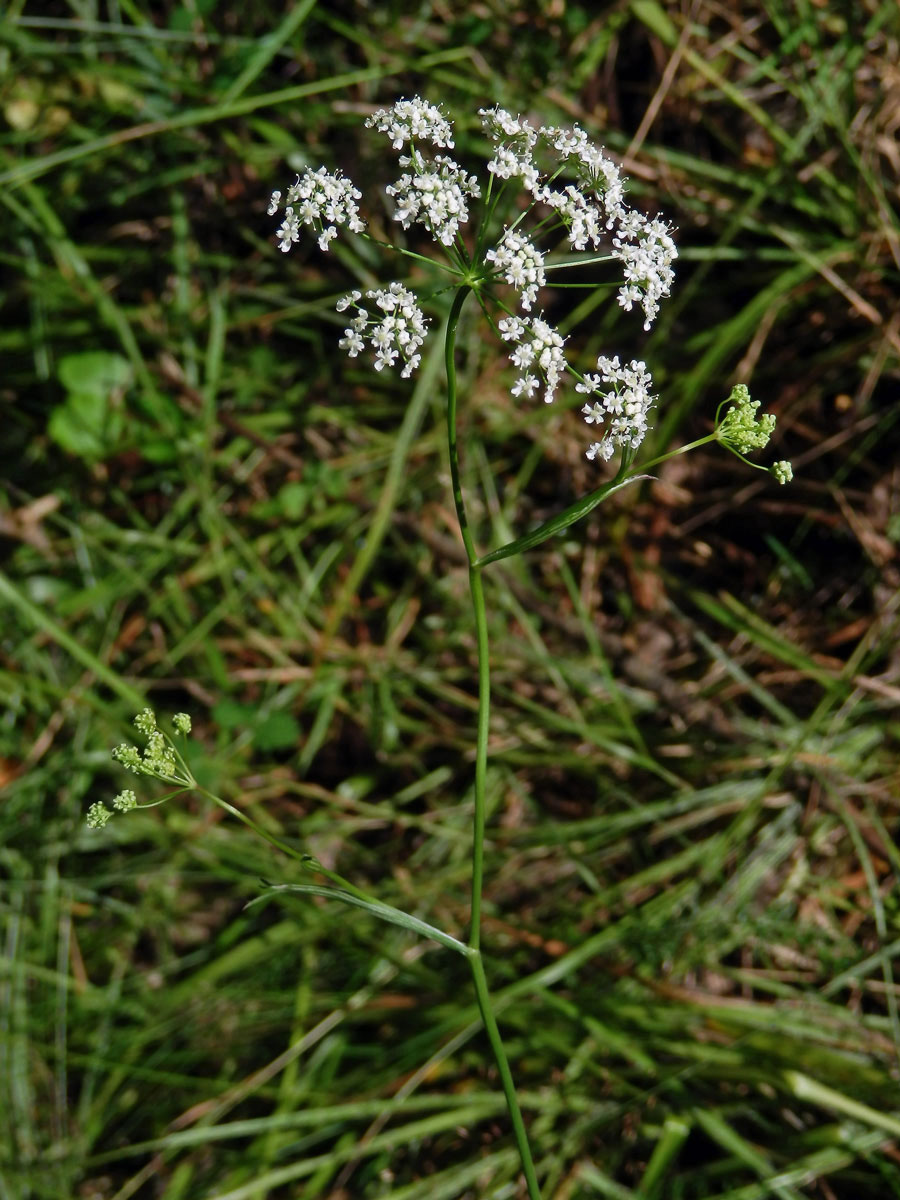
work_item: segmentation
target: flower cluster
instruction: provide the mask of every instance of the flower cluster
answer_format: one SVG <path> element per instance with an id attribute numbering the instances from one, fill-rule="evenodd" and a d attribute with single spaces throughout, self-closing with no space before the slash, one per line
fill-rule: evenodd
<path id="1" fill-rule="evenodd" d="M 545 403 L 552 403 L 557 385 L 567 366 L 563 351 L 564 340 L 558 332 L 540 317 L 526 318 L 512 316 L 500 320 L 498 327 L 504 340 L 516 344 L 517 348 L 510 356 L 510 360 L 520 373 L 510 391 L 515 398 L 524 393 L 530 398 L 539 386 L 539 381 L 533 371 L 538 371 L 545 383 L 544 398 Z"/>
<path id="2" fill-rule="evenodd" d="M 479 113 L 485 133 L 495 144 L 493 156 L 487 163 L 487 170 L 497 178 L 503 180 L 521 178 L 526 189 L 532 193 L 539 186 L 540 174 L 534 162 L 533 154 L 538 138 L 537 133 L 528 122 L 511 116 L 507 111 L 498 106 L 491 109 L 480 109 Z"/>
<path id="3" fill-rule="evenodd" d="M 473 202 L 483 195 L 479 180 L 442 151 L 454 148 L 452 123 L 440 108 L 415 95 L 370 115 L 365 125 L 387 136 L 399 156 L 400 176 L 385 189 L 393 204 L 392 218 L 406 230 L 418 225 L 445 251 L 450 273 L 479 293 L 483 304 L 497 282 L 515 289 L 520 312 L 530 314 L 547 279 L 546 257 L 524 226 L 534 208 L 540 209 L 537 228 L 547 235 L 560 228 L 574 252 L 603 252 L 602 261 L 619 265 L 622 272 L 617 301 L 625 311 L 641 307 L 648 330 L 672 284 L 676 250 L 669 226 L 658 217 L 650 218 L 625 204 L 623 180 L 617 165 L 580 127 L 536 126 L 498 106 L 479 110 L 482 127 L 492 147 L 486 170 L 499 188 L 516 180 L 525 191 L 526 205 L 493 243 L 478 233 L 476 262 L 463 232 Z M 398 282 L 385 287 L 352 292 L 337 304 L 338 312 L 354 309 L 339 345 L 353 358 L 370 346 L 376 370 L 397 365 L 405 378 L 419 365 L 427 324 L 415 295 Z M 650 383 L 641 363 L 620 369 L 617 358 L 598 361 L 599 376 L 589 375 L 579 389 L 596 398 L 584 408 L 588 423 L 604 423 L 603 440 L 592 444 L 588 457 L 608 459 L 615 448 L 634 449 L 645 435 Z M 357 205 L 362 193 L 348 179 L 323 168 L 306 170 L 288 190 L 277 240 L 282 251 L 290 250 L 305 225 L 317 232 L 320 248 L 327 249 L 341 227 L 360 234 L 366 230 Z M 540 389 L 546 402 L 551 401 L 567 369 L 562 336 L 542 317 L 507 315 L 497 324 L 502 339 L 515 345 L 510 358 L 518 373 L 511 387 L 512 396 L 532 396 Z M 269 214 L 279 213 L 281 194 L 274 192 Z"/>
<path id="4" fill-rule="evenodd" d="M 427 331 L 427 322 L 418 305 L 414 294 L 398 282 L 392 282 L 387 289 L 374 289 L 366 292 L 366 299 L 372 300 L 383 315 L 373 318 L 359 302 L 362 298 L 362 292 L 355 290 L 337 302 L 337 312 L 344 312 L 352 306 L 357 311 L 339 344 L 354 359 L 365 347 L 366 337 L 375 354 L 374 366 L 377 371 L 394 364 L 399 357 L 404 363 L 400 376 L 408 378 L 420 362 L 421 356 L 418 352 Z"/>
<path id="5" fill-rule="evenodd" d="M 490 249 L 485 256 L 486 261 L 493 263 L 504 280 L 521 294 L 521 307 L 528 312 L 536 299 L 539 288 L 545 285 L 544 257 L 527 237 L 508 229 L 497 247 Z"/>
<path id="6" fill-rule="evenodd" d="M 152 776 L 168 783 L 190 786 L 192 781 L 183 760 L 168 735 L 158 728 L 155 713 L 146 707 L 134 719 L 135 726 L 147 739 L 147 745 L 143 752 L 133 745 L 124 742 L 112 750 L 112 758 L 133 774 Z M 97 801 L 88 808 L 86 819 L 89 828 L 102 828 L 113 814 L 103 803 Z M 137 806 L 137 799 L 133 790 L 125 789 L 115 796 L 112 802 L 113 810 L 127 812 Z M 178 734 L 186 735 L 191 732 L 191 717 L 185 713 L 176 713 L 172 725 Z"/>
<path id="7" fill-rule="evenodd" d="M 729 405 L 724 417 L 718 424 L 716 434 L 718 440 L 741 455 L 763 448 L 767 445 L 776 424 L 775 416 L 767 413 L 757 417 L 760 401 L 751 401 L 748 388 L 744 385 L 735 385 L 727 401 Z"/>
<path id="8" fill-rule="evenodd" d="M 751 400 L 748 388 L 742 384 L 733 387 L 729 396 L 719 407 L 714 431 L 710 436 L 710 440 L 715 439 L 747 462 L 746 455 L 766 447 L 777 423 L 775 415 L 767 413 L 757 416 L 761 402 Z M 778 460 L 768 469 L 781 485 L 788 483 L 794 478 L 790 461 Z M 719 413 L 727 405 L 725 416 L 720 418 Z M 757 469 L 767 470 L 763 466 Z"/>
<path id="9" fill-rule="evenodd" d="M 569 241 L 574 249 L 585 250 L 590 242 L 595 249 L 599 247 L 605 230 L 611 230 L 625 213 L 623 185 L 618 166 L 591 142 L 586 132 L 577 125 L 570 129 L 552 126 L 533 129 L 527 121 L 515 117 L 499 107 L 479 110 L 484 130 L 496 145 L 487 169 L 500 178 L 520 177 L 535 200 L 556 211 L 568 230 Z M 550 181 L 544 181 L 534 157 L 539 147 L 544 147 L 556 162 Z M 570 171 L 581 186 L 553 187 L 553 183 L 563 169 Z"/>
<path id="10" fill-rule="evenodd" d="M 144 774 L 164 778 L 172 778 L 176 770 L 176 760 L 174 751 L 162 731 L 154 729 L 148 736 L 148 743 L 142 755 L 133 745 L 122 743 L 112 751 L 112 757 L 126 769 L 136 774 Z"/>
<path id="11" fill-rule="evenodd" d="M 283 252 L 289 251 L 292 244 L 298 241 L 301 225 L 308 225 L 319 231 L 318 244 L 321 250 L 327 251 L 330 243 L 337 235 L 337 226 L 346 225 L 352 232 L 361 233 L 365 230 L 365 224 L 359 216 L 356 202 L 362 195 L 348 179 L 338 174 L 330 174 L 323 166 L 316 171 L 307 168 L 287 190 L 283 222 L 277 232 L 279 247 Z M 272 192 L 267 214 L 273 216 L 278 212 L 281 200 L 281 191 Z"/>
<path id="12" fill-rule="evenodd" d="M 388 109 L 380 110 L 365 120 L 366 127 L 389 134 L 394 149 L 400 149 L 404 144 L 418 140 L 426 140 L 441 148 L 452 148 L 454 144 L 451 126 L 438 106 L 428 104 L 418 96 L 409 100 L 401 99 Z"/>
<path id="13" fill-rule="evenodd" d="M 644 329 L 648 331 L 659 309 L 659 300 L 669 294 L 674 275 L 672 264 L 678 254 L 668 225 L 659 218 L 650 219 L 633 209 L 620 221 L 618 233 L 613 237 L 614 257 L 623 262 L 625 283 L 619 290 L 618 301 L 626 311 L 631 311 L 634 303 L 641 302 L 645 316 Z"/>
<path id="14" fill-rule="evenodd" d="M 602 356 L 597 359 L 597 372 L 585 375 L 583 383 L 576 384 L 576 390 L 586 395 L 599 397 L 591 403 L 586 403 L 581 410 L 587 424 L 605 425 L 604 436 L 601 441 L 592 443 L 587 452 L 588 459 L 609 460 L 617 448 L 633 451 L 639 447 L 648 430 L 647 417 L 655 397 L 651 394 L 652 380 L 644 362 L 633 360 L 625 367 L 620 364 L 618 356 L 611 359 Z"/>
<path id="15" fill-rule="evenodd" d="M 103 828 L 114 813 L 100 802 L 95 802 L 89 808 L 86 815 L 86 823 L 89 828 Z M 135 793 L 129 789 L 125 789 L 116 795 L 112 800 L 113 810 L 124 812 L 129 811 L 137 806 L 137 799 Z"/>
<path id="16" fill-rule="evenodd" d="M 496 145 L 487 169 L 500 179 L 520 178 L 533 199 L 554 211 L 567 230 L 568 241 L 574 250 L 599 249 L 607 232 L 611 232 L 612 256 L 624 264 L 624 282 L 619 291 L 619 303 L 629 312 L 637 301 L 643 306 L 647 330 L 657 314 L 661 297 L 668 296 L 674 276 L 672 265 L 678 254 L 668 225 L 658 217 L 651 219 L 625 205 L 623 183 L 618 166 L 591 142 L 586 132 L 577 125 L 570 129 L 552 126 L 535 130 L 526 122 L 498 107 L 479 110 L 484 130 Z M 557 163 L 550 180 L 544 181 L 534 158 L 539 147 L 544 147 Z M 573 173 L 579 185 L 554 186 L 561 171 Z"/>
<path id="17" fill-rule="evenodd" d="M 624 213 L 623 188 L 618 167 L 590 142 L 584 130 L 577 126 L 570 130 L 550 126 L 542 131 L 542 138 L 557 155 L 561 164 L 572 170 L 582 187 L 569 185 L 560 190 L 545 184 L 535 190 L 535 198 L 556 211 L 567 226 L 570 244 L 577 250 L 586 250 L 589 241 L 596 250 L 600 246 L 605 230 L 611 230 Z"/>
<path id="18" fill-rule="evenodd" d="M 465 223 L 469 217 L 467 197 L 478 198 L 481 194 L 477 179 L 473 176 L 468 176 L 460 166 L 447 156 L 438 155 L 432 160 L 424 159 L 417 153 L 403 156 L 399 159 L 401 167 L 412 167 L 412 171 L 404 173 L 394 184 L 386 187 L 386 193 L 397 201 L 393 217 L 407 230 L 413 222 L 423 225 L 435 240 L 448 247 L 453 245 L 460 223 Z"/>
<path id="19" fill-rule="evenodd" d="M 595 249 L 599 247 L 605 229 L 611 229 L 624 210 L 622 181 L 616 164 L 590 141 L 585 131 L 576 126 L 571 129 L 551 126 L 535 130 L 528 122 L 498 107 L 479 110 L 485 132 L 495 144 L 493 156 L 488 163 L 488 170 L 500 179 L 520 178 L 533 199 L 554 210 L 567 227 L 569 240 L 574 249 L 585 250 L 589 241 Z M 543 145 L 557 161 L 550 181 L 544 181 L 535 159 L 536 150 Z M 560 172 L 568 167 L 586 190 L 571 185 L 561 188 L 550 186 Z"/>

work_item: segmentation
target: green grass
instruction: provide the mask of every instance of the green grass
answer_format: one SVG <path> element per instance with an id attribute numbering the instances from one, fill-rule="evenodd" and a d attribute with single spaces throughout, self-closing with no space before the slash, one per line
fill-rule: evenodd
<path id="1" fill-rule="evenodd" d="M 420 90 L 458 114 L 460 153 L 479 149 L 476 109 L 487 102 L 584 127 L 629 162 L 635 200 L 680 226 L 677 288 L 650 336 L 615 307 L 584 300 L 572 347 L 646 358 L 661 392 L 650 455 L 708 432 L 715 407 L 738 379 L 778 417 L 775 456 L 793 460 L 796 480 L 785 490 L 714 449 L 665 464 L 656 483 L 626 490 L 562 537 L 486 570 L 494 664 L 484 936 L 486 962 L 546 1197 L 651 1200 L 876 1200 L 900 1194 L 898 811 L 898 297 L 900 228 L 892 48 L 900 34 L 896 4 L 760 3 L 735 7 L 660 5 L 342 5 L 158 7 L 131 1 L 113 6 L 9 4 L 0 22 L 0 200 L 2 204 L 0 580 L 0 915 L 0 1200 L 518 1197 L 518 1160 L 463 961 L 403 930 L 301 895 L 247 907 L 267 882 L 308 883 L 298 867 L 198 800 L 177 801 L 88 831 L 83 812 L 127 784 L 109 755 L 141 705 L 193 714 L 196 776 L 266 827 L 378 897 L 460 937 L 467 927 L 475 708 L 474 645 L 443 442 L 440 346 L 433 341 L 417 386 L 374 375 L 337 352 L 333 298 L 379 271 L 367 246 L 279 255 L 264 207 L 300 164 L 325 162 L 369 182 L 385 170 L 360 121 L 374 107 Z M 572 411 L 512 406 L 497 353 L 473 320 L 459 332 L 464 468 L 480 547 L 495 546 L 550 517 L 597 484 Z"/>

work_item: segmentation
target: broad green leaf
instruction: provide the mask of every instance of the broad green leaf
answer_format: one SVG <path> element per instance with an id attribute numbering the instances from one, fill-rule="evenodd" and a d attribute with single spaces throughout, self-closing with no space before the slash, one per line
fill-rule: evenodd
<path id="1" fill-rule="evenodd" d="M 285 749 L 299 744 L 301 737 L 300 725 L 290 713 L 279 711 L 270 714 L 258 725 L 253 734 L 253 743 L 259 750 L 268 751 Z"/>
<path id="2" fill-rule="evenodd" d="M 81 394 L 89 393 L 106 398 L 112 393 L 126 389 L 132 382 L 133 370 L 129 361 L 120 355 L 105 351 L 85 351 L 64 356 L 58 364 L 58 378 L 68 392 Z"/>
<path id="3" fill-rule="evenodd" d="M 97 460 L 112 452 L 122 431 L 122 417 L 120 413 L 112 409 L 106 395 L 89 391 L 70 393 L 65 402 L 54 409 L 48 423 L 48 433 L 64 450 L 90 461 Z"/>

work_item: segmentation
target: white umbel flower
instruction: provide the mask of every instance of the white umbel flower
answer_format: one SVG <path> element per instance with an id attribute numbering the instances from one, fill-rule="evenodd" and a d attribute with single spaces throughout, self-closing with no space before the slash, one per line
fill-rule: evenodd
<path id="1" fill-rule="evenodd" d="M 345 225 L 353 232 L 362 233 L 366 225 L 360 217 L 356 202 L 362 195 L 350 180 L 338 173 L 332 174 L 322 167 L 315 171 L 307 168 L 287 190 L 283 221 L 276 234 L 281 251 L 286 252 L 299 240 L 301 226 L 306 225 L 318 230 L 318 245 L 324 252 L 337 234 L 338 227 Z M 272 194 L 267 212 L 272 217 L 279 211 L 282 193 L 276 190 Z"/>
<path id="2" fill-rule="evenodd" d="M 427 332 L 427 320 L 422 313 L 412 292 L 398 282 L 392 282 L 387 289 L 373 289 L 365 292 L 365 298 L 374 302 L 381 314 L 372 315 L 359 303 L 363 294 L 355 290 L 338 301 L 336 307 L 338 312 L 343 312 L 352 307 L 357 310 L 338 345 L 353 359 L 364 350 L 367 342 L 375 352 L 374 368 L 379 372 L 386 366 L 394 366 L 398 359 L 403 362 L 401 377 L 408 378 L 420 363 L 422 357 L 418 352 Z"/>
<path id="3" fill-rule="evenodd" d="M 559 332 L 540 317 L 522 318 L 514 316 L 500 320 L 498 327 L 502 338 L 517 345 L 509 358 L 519 372 L 519 376 L 510 391 L 514 397 L 524 394 L 531 397 L 539 386 L 538 374 L 544 379 L 544 401 L 549 404 L 554 398 L 556 388 L 567 366 L 563 351 L 564 341 Z"/>
<path id="4" fill-rule="evenodd" d="M 507 230 L 498 246 L 488 251 L 485 257 L 486 261 L 493 263 L 504 280 L 521 294 L 521 304 L 524 311 L 529 311 L 537 297 L 538 291 L 545 283 L 544 256 L 527 237 L 512 230 Z"/>
<path id="5" fill-rule="evenodd" d="M 581 252 L 612 244 L 612 257 L 624 264 L 624 279 L 618 293 L 619 304 L 628 312 L 636 305 L 642 306 L 647 330 L 658 313 L 660 299 L 669 295 L 674 275 L 672 266 L 677 254 L 670 227 L 659 218 L 651 219 L 625 205 L 623 182 L 618 165 L 577 125 L 571 128 L 548 126 L 534 130 L 527 122 L 498 107 L 479 111 L 486 134 L 495 144 L 494 154 L 487 167 L 499 179 L 521 178 L 534 200 L 552 210 L 565 227 L 571 248 Z M 534 156 L 543 149 L 557 164 L 549 179 L 541 175 Z M 559 177 L 563 173 L 574 176 L 575 182 L 565 182 Z"/>
<path id="6" fill-rule="evenodd" d="M 630 311 L 634 303 L 641 302 L 645 316 L 644 329 L 648 331 L 658 312 L 660 299 L 669 295 L 674 276 L 673 262 L 677 257 L 677 250 L 668 224 L 658 217 L 650 219 L 636 210 L 630 210 L 620 221 L 618 230 L 613 239 L 613 255 L 624 264 L 624 284 L 619 290 L 618 302 L 626 311 Z"/>
<path id="7" fill-rule="evenodd" d="M 548 127 L 541 130 L 542 138 L 568 167 L 573 170 L 583 190 L 568 188 L 564 190 L 574 205 L 574 213 L 594 208 L 597 219 L 610 231 L 624 213 L 623 186 L 618 166 L 598 147 L 593 144 L 584 130 L 577 125 L 572 128 Z M 576 249 L 585 248 L 572 242 Z"/>
<path id="8" fill-rule="evenodd" d="M 583 382 L 576 385 L 576 391 L 598 398 L 582 407 L 585 423 L 606 426 L 602 441 L 592 443 L 586 453 L 589 459 L 609 460 L 617 448 L 637 450 L 648 431 L 647 417 L 655 398 L 651 393 L 652 380 L 644 362 L 633 360 L 626 366 L 621 365 L 618 356 L 611 358 L 600 356 L 597 361 L 598 373 L 587 373 Z"/>
<path id="9" fill-rule="evenodd" d="M 480 109 L 479 113 L 485 133 L 495 144 L 494 154 L 487 164 L 488 171 L 499 179 L 521 178 L 526 189 L 531 192 L 538 186 L 540 177 L 533 156 L 539 133 L 525 120 L 513 116 L 501 107 L 497 106 L 491 109 Z"/>
<path id="10" fill-rule="evenodd" d="M 622 183 L 617 165 L 591 142 L 584 130 L 577 126 L 571 129 L 549 126 L 536 131 L 537 144 L 543 146 L 558 163 L 550 180 L 543 182 L 537 171 L 527 175 L 522 171 L 523 181 L 535 200 L 555 211 L 567 230 L 569 243 L 576 250 L 598 249 L 609 231 L 614 228 L 624 209 Z M 577 184 L 557 184 L 557 176 L 564 170 L 575 176 Z M 530 162 L 533 146 L 529 145 L 527 151 Z"/>
<path id="11" fill-rule="evenodd" d="M 411 171 L 404 173 L 398 181 L 384 190 L 397 201 L 394 216 L 406 230 L 413 222 L 423 225 L 435 240 L 448 247 L 452 245 L 461 224 L 469 219 L 468 198 L 479 198 L 481 191 L 475 176 L 468 176 L 460 166 L 447 156 L 437 155 L 430 161 L 416 153 L 403 156 L 399 159 L 401 167 L 412 167 Z"/>
<path id="12" fill-rule="evenodd" d="M 426 140 L 441 148 L 452 148 L 454 144 L 451 124 L 444 116 L 439 107 L 428 103 L 416 95 L 411 99 L 401 99 L 389 108 L 380 110 L 368 118 L 365 123 L 366 127 L 388 134 L 395 149 L 401 149 L 405 143 Z"/>

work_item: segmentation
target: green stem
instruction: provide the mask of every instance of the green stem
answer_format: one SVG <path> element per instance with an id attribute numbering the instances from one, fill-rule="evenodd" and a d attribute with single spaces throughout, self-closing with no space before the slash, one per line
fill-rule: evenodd
<path id="1" fill-rule="evenodd" d="M 713 432 L 694 441 L 681 446 L 676 449 L 659 456 L 642 465 L 641 470 L 645 471 L 666 461 L 712 442 L 718 442 L 751 467 L 768 473 L 769 468 L 751 461 L 732 444 L 727 440 L 719 436 L 721 427 L 718 423 Z"/>
<path id="2" fill-rule="evenodd" d="M 716 430 L 712 433 L 704 436 L 694 441 L 681 446 L 676 449 L 660 455 L 646 463 L 641 463 L 641 470 L 646 471 L 653 467 L 671 459 L 714 441 L 718 440 Z"/>
<path id="3" fill-rule="evenodd" d="M 474 950 L 480 950 L 481 908 L 483 881 L 484 849 L 486 818 L 486 779 L 490 706 L 490 672 L 487 621 L 483 582 L 480 569 L 470 564 L 469 580 L 477 637 L 478 687 L 478 714 L 475 771 L 475 810 L 474 814 L 469 945 Z"/>
<path id="4" fill-rule="evenodd" d="M 459 525 L 469 564 L 469 581 L 476 632 L 478 672 L 478 715 L 475 768 L 475 809 L 473 834 L 470 929 L 468 944 L 470 965 L 479 1009 L 500 1076 L 527 1185 L 530 1200 L 541 1200 L 532 1156 L 508 1061 L 492 1007 L 480 949 L 480 944 L 486 814 L 486 778 L 490 705 L 490 672 L 487 618 L 482 574 L 468 522 L 460 479 L 457 431 L 457 392 L 455 358 L 456 333 L 460 312 L 471 287 L 464 285 L 456 292 L 446 330 L 445 355 L 448 394 L 447 413 L 447 432 L 453 494 Z"/>
<path id="5" fill-rule="evenodd" d="M 493 1051 L 512 1124 L 530 1200 L 542 1200 L 527 1134 L 516 1094 L 515 1086 L 502 1040 L 493 1011 L 480 951 L 468 957 L 476 993 L 477 1001 L 485 1029 Z"/>
<path id="6" fill-rule="evenodd" d="M 445 341 L 445 361 L 448 393 L 447 414 L 447 433 L 453 494 L 460 530 L 470 566 L 477 558 L 469 528 L 460 481 L 457 434 L 457 398 L 455 352 L 457 326 L 462 307 L 471 289 L 467 284 L 458 289 L 449 315 Z"/>

